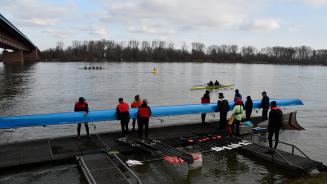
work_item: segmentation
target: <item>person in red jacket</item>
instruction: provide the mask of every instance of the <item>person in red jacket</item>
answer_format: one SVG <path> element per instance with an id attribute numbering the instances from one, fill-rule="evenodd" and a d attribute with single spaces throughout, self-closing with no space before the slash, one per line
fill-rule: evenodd
<path id="1" fill-rule="evenodd" d="M 80 97 L 78 101 L 78 102 L 75 103 L 74 110 L 76 112 L 84 112 L 84 114 L 86 117 L 89 111 L 88 104 L 83 97 Z M 80 139 L 81 123 L 78 123 L 77 131 L 78 139 Z M 88 122 L 84 122 L 85 127 L 87 134 L 88 138 L 90 136 L 89 133 L 89 129 Z"/>
<path id="2" fill-rule="evenodd" d="M 202 98 L 201 97 L 201 102 L 202 104 L 206 104 L 210 103 L 210 91 L 206 90 L 206 91 Z M 202 123 L 203 124 L 205 124 L 206 113 L 202 113 L 201 115 Z"/>
<path id="3" fill-rule="evenodd" d="M 117 111 L 117 117 L 121 122 L 122 136 L 127 136 L 128 134 L 128 126 L 130 119 L 129 109 L 129 105 L 125 102 L 124 102 L 123 98 L 119 98 L 119 104 L 118 104 L 116 109 Z"/>
<path id="4" fill-rule="evenodd" d="M 145 137 L 148 137 L 148 135 L 149 119 L 151 115 L 151 110 L 146 99 L 145 100 L 144 98 L 143 103 L 138 109 L 138 132 L 140 139 L 143 135 L 143 128 L 145 128 Z"/>
<path id="5" fill-rule="evenodd" d="M 131 104 L 131 108 L 137 108 L 142 105 L 142 100 L 141 100 L 139 95 L 137 95 L 136 94 L 135 99 Z M 132 124 L 133 128 L 132 130 L 134 133 L 135 129 L 136 119 L 133 119 Z"/>

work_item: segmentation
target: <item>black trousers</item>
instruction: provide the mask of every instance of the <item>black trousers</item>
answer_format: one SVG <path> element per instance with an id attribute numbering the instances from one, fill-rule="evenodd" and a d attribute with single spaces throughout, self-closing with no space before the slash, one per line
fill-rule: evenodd
<path id="1" fill-rule="evenodd" d="M 135 131 L 135 126 L 137 119 L 133 119 L 132 123 L 132 127 L 133 129 L 131 130 Z"/>
<path id="2" fill-rule="evenodd" d="M 246 111 L 246 120 L 248 121 L 252 120 L 251 119 L 252 110 L 250 111 Z"/>
<path id="3" fill-rule="evenodd" d="M 88 137 L 89 135 L 89 129 L 88 122 L 84 122 L 85 127 Z M 80 135 L 81 127 L 81 123 L 78 123 L 77 129 L 77 133 L 79 137 Z"/>
<path id="4" fill-rule="evenodd" d="M 121 119 L 121 126 L 122 132 L 122 136 L 124 136 L 128 135 L 129 129 L 128 131 L 128 126 L 130 119 L 128 118 L 123 118 L 125 119 Z"/>
<path id="5" fill-rule="evenodd" d="M 148 137 L 148 132 L 149 122 L 149 118 L 139 118 L 138 121 L 138 131 L 139 137 L 142 137 L 143 135 L 143 129 L 146 129 L 144 130 L 145 134 L 145 137 Z"/>
<path id="6" fill-rule="evenodd" d="M 201 119 L 203 124 L 205 123 L 206 113 L 202 113 L 201 115 Z"/>
<path id="7" fill-rule="evenodd" d="M 263 109 L 262 112 L 262 121 L 264 121 L 268 119 L 268 109 Z"/>
<path id="8" fill-rule="evenodd" d="M 220 129 L 225 129 L 227 124 L 227 112 L 220 112 Z"/>
<path id="9" fill-rule="evenodd" d="M 275 142 L 274 149 L 276 149 L 278 145 L 279 139 L 279 129 L 275 130 L 268 130 L 268 134 L 269 146 L 271 148 L 273 148 L 272 138 L 275 133 Z"/>
<path id="10" fill-rule="evenodd" d="M 236 136 L 239 137 L 240 135 L 240 130 L 239 125 L 240 127 L 240 121 L 239 121 L 235 119 L 234 120 L 233 125 L 232 125 Z"/>

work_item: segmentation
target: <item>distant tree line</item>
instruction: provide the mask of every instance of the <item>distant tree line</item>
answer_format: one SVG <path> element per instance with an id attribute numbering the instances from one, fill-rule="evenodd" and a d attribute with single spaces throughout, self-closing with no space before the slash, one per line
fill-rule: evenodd
<path id="1" fill-rule="evenodd" d="M 189 45 L 184 43 L 178 50 L 172 42 L 160 41 L 139 41 L 133 40 L 125 42 L 119 42 L 107 40 L 100 40 L 98 41 L 73 41 L 71 45 L 65 48 L 63 42 L 58 42 L 56 48 L 52 48 L 47 50 L 42 51 L 42 60 L 45 61 L 127 61 L 147 61 L 170 62 L 176 61 L 187 62 L 191 61 L 200 62 L 222 62 L 257 63 L 286 64 L 320 64 L 327 65 L 327 50 L 315 50 L 307 46 L 293 47 L 282 47 L 278 46 L 272 47 L 266 47 L 260 50 L 252 46 L 246 46 L 240 47 L 236 45 L 211 45 L 207 47 L 202 43 L 198 42 L 194 42 Z"/>

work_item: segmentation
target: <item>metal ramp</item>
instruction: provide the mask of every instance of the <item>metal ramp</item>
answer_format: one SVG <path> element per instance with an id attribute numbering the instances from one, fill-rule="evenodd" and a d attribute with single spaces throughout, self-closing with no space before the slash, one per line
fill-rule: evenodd
<path id="1" fill-rule="evenodd" d="M 244 152 L 263 159 L 270 162 L 275 164 L 289 169 L 295 171 L 306 172 L 308 173 L 315 169 L 318 170 L 324 169 L 327 166 L 324 166 L 322 162 L 315 161 L 313 160 L 303 152 L 296 146 L 291 144 L 280 141 L 279 140 L 279 144 L 282 144 L 290 147 L 292 149 L 289 152 L 277 149 L 276 149 L 274 153 L 267 153 L 267 152 L 270 148 L 264 145 L 259 144 L 255 143 L 241 147 L 240 150 Z M 295 154 L 295 150 L 296 151 L 302 155 L 299 155 Z"/>
<path id="2" fill-rule="evenodd" d="M 101 152 L 99 153 L 95 153 L 79 156 L 77 158 L 78 162 L 83 173 L 86 179 L 89 184 L 128 184 L 132 183 L 126 176 L 119 168 L 113 160 L 105 152 Z M 114 154 L 112 158 L 118 159 L 118 162 L 121 162 L 127 171 L 136 179 L 136 183 L 141 183 L 141 182 L 137 176 L 120 160 L 118 156 Z"/>

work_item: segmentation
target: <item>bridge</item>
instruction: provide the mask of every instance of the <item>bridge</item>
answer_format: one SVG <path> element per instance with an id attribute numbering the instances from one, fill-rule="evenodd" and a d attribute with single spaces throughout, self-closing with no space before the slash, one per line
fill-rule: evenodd
<path id="1" fill-rule="evenodd" d="M 2 61 L 5 63 L 17 63 L 30 62 L 37 61 L 39 57 L 40 52 L 38 48 L 17 28 L 1 14 L 0 15 L 0 48 L 4 49 L 2 53 Z M 7 50 L 12 50 L 10 51 Z"/>

